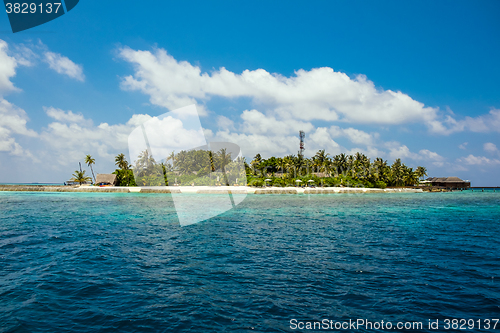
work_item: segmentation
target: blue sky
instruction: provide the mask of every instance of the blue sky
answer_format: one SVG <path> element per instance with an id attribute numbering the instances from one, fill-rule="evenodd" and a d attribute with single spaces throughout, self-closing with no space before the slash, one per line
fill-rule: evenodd
<path id="1" fill-rule="evenodd" d="M 113 171 L 113 156 L 121 152 L 127 153 L 126 134 L 147 118 L 193 103 L 206 114 L 201 120 L 209 140 L 226 140 L 239 144 L 249 159 L 258 151 L 265 156 L 297 153 L 299 128 L 306 130 L 306 155 L 324 147 L 332 153 L 362 151 L 373 157 L 381 156 L 391 162 L 397 155 L 410 166 L 425 165 L 431 176 L 458 176 L 470 180 L 477 186 L 500 185 L 500 93 L 500 65 L 500 1 L 467 2 L 463 1 L 417 2 L 412 3 L 359 1 L 251 1 L 148 2 L 148 6 L 130 1 L 110 1 L 105 4 L 83 0 L 68 14 L 36 28 L 12 34 L 6 14 L 0 16 L 0 101 L 0 182 L 60 182 L 68 179 L 88 152 L 96 158 L 96 171 L 105 173 Z"/>

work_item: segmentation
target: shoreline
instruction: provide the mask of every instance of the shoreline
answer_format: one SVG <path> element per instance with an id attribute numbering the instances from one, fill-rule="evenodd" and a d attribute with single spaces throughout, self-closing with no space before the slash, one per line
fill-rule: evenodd
<path id="1" fill-rule="evenodd" d="M 74 186 L 20 185 L 0 185 L 0 192 L 60 192 L 83 193 L 164 193 L 191 194 L 287 194 L 341 194 L 384 193 L 423 193 L 423 189 L 399 188 L 388 188 L 384 189 L 376 188 L 327 187 L 321 188 L 281 187 L 269 187 L 259 188 L 247 186 L 176 186 L 134 187 L 118 187 Z"/>

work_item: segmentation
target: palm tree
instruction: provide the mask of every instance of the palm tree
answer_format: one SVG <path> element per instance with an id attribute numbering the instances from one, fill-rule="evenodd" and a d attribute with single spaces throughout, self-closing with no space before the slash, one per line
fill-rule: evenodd
<path id="1" fill-rule="evenodd" d="M 373 163 L 372 174 L 375 180 L 378 181 L 382 181 L 386 183 L 388 182 L 389 175 L 390 173 L 390 169 L 386 161 L 381 158 L 377 157 L 374 161 Z"/>
<path id="2" fill-rule="evenodd" d="M 413 186 L 418 184 L 419 182 L 417 173 L 413 171 L 413 168 L 409 168 L 405 166 L 405 171 L 404 182 L 406 186 Z"/>
<path id="3" fill-rule="evenodd" d="M 289 177 L 295 177 L 296 175 L 295 156 L 293 155 L 288 155 L 283 158 L 283 163 L 285 167 L 287 173 Z"/>
<path id="4" fill-rule="evenodd" d="M 276 160 L 276 167 L 278 171 L 279 169 L 279 173 L 282 177 L 284 174 L 284 158 L 280 157 L 277 157 Z"/>
<path id="5" fill-rule="evenodd" d="M 166 159 L 166 161 L 169 161 L 170 159 L 171 163 L 173 169 L 174 166 L 175 157 L 175 153 L 173 150 L 168 156 Z"/>
<path id="6" fill-rule="evenodd" d="M 95 164 L 95 159 L 92 158 L 90 154 L 87 154 L 85 158 L 85 163 L 90 167 L 95 183 L 96 179 L 93 170 L 92 165 Z"/>
<path id="7" fill-rule="evenodd" d="M 367 156 L 359 152 L 358 152 L 354 155 L 353 170 L 353 174 L 356 178 L 360 179 L 364 179 L 369 176 L 370 160 Z"/>
<path id="8" fill-rule="evenodd" d="M 406 166 L 402 163 L 400 158 L 397 158 L 393 164 L 392 163 L 391 170 L 392 180 L 393 184 L 397 186 L 401 186 L 404 185 L 404 179 Z"/>
<path id="9" fill-rule="evenodd" d="M 313 159 L 313 166 L 317 166 L 317 172 L 326 171 L 327 168 L 329 163 L 329 155 L 327 152 L 326 154 L 324 149 L 318 151 L 312 159 Z"/>
<path id="10" fill-rule="evenodd" d="M 257 153 L 253 159 L 250 164 L 254 169 L 257 169 L 259 165 L 262 161 L 262 157 L 261 157 L 260 153 Z"/>
<path id="11" fill-rule="evenodd" d="M 218 156 L 220 168 L 223 172 L 225 168 L 225 167 L 232 162 L 231 155 L 231 153 L 227 153 L 227 149 L 225 148 L 221 148 L 217 154 Z"/>
<path id="12" fill-rule="evenodd" d="M 218 165 L 220 165 L 220 170 L 222 171 L 225 184 L 229 187 L 229 184 L 226 171 L 226 166 L 232 162 L 231 155 L 231 153 L 227 153 L 227 152 L 226 148 L 221 148 L 217 153 Z"/>
<path id="13" fill-rule="evenodd" d="M 120 169 L 124 170 L 128 170 L 129 169 L 129 165 L 127 160 L 126 159 L 124 154 L 122 152 L 115 157 L 115 165 L 117 165 Z"/>
<path id="14" fill-rule="evenodd" d="M 337 175 L 346 173 L 347 171 L 348 166 L 347 157 L 345 153 L 341 153 L 341 154 L 335 156 L 333 160 L 333 164 L 336 170 L 335 174 Z"/>
<path id="15" fill-rule="evenodd" d="M 415 172 L 419 179 L 423 179 L 426 175 L 427 177 L 427 169 L 425 167 L 419 166 L 418 166 Z"/>
<path id="16" fill-rule="evenodd" d="M 72 181 L 77 182 L 81 185 L 81 184 L 86 182 L 90 180 L 92 180 L 92 178 L 85 175 L 85 170 L 82 171 L 76 170 L 74 174 L 72 174 L 73 178 L 69 179 Z"/>

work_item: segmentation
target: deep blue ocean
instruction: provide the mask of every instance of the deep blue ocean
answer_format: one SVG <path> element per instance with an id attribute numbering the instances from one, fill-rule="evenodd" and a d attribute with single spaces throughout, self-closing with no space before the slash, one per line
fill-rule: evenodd
<path id="1" fill-rule="evenodd" d="M 290 324 L 328 320 L 339 322 L 362 319 L 374 322 L 423 322 L 423 332 L 437 332 L 427 328 L 429 319 L 438 321 L 442 332 L 446 319 L 473 319 L 476 323 L 470 332 L 500 332 L 500 322 L 494 330 L 483 327 L 488 319 L 500 318 L 500 192 L 463 192 L 449 193 L 292 195 L 250 195 L 236 208 L 204 222 L 185 227 L 179 226 L 170 194 L 54 193 L 0 192 L 0 332 L 305 332 Z M 389 331 L 351 327 L 344 332 Z"/>

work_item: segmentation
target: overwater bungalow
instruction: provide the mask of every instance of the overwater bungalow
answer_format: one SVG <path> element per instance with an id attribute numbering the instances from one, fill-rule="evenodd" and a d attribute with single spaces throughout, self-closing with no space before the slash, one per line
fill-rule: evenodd
<path id="1" fill-rule="evenodd" d="M 427 182 L 436 187 L 440 187 L 448 189 L 465 189 L 470 187 L 471 185 L 470 181 L 459 179 L 461 178 L 455 177 L 432 177 L 427 179 Z"/>

